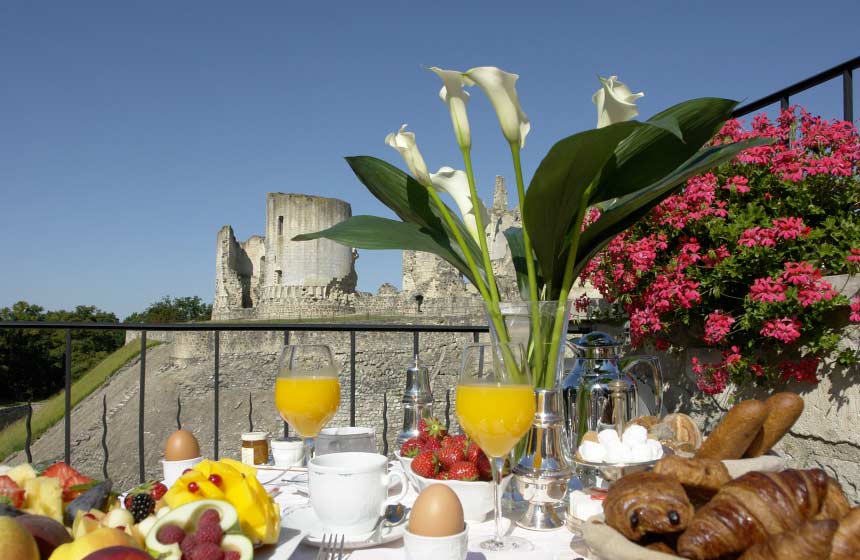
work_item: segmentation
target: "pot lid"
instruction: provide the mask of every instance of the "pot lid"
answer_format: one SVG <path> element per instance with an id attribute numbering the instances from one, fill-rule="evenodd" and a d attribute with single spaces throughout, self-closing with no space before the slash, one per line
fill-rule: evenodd
<path id="1" fill-rule="evenodd" d="M 614 339 L 609 334 L 599 331 L 593 331 L 582 336 L 573 342 L 574 345 L 581 348 L 601 348 L 622 346 L 621 344 Z"/>

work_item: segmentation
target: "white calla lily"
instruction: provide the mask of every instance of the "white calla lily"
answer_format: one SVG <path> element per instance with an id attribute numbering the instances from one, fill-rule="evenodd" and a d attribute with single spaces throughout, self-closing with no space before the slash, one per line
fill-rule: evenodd
<path id="1" fill-rule="evenodd" d="M 458 71 L 446 70 L 435 67 L 428 68 L 435 73 L 442 79 L 444 84 L 439 93 L 440 98 L 445 102 L 449 109 L 454 130 L 461 150 L 468 150 L 471 146 L 471 139 L 470 128 L 466 108 L 469 98 L 469 93 L 464 89 L 465 81 L 462 73 Z"/>
<path id="2" fill-rule="evenodd" d="M 596 106 L 598 115 L 597 128 L 601 128 L 615 123 L 627 121 L 636 117 L 639 113 L 634 101 L 646 95 L 642 92 L 633 94 L 627 85 L 618 80 L 618 76 L 611 76 L 606 79 L 599 76 L 602 86 L 593 96 L 592 101 Z"/>
<path id="3" fill-rule="evenodd" d="M 410 131 L 406 131 L 407 124 L 403 124 L 397 133 L 388 133 L 385 140 L 386 144 L 394 148 L 400 153 L 412 174 L 419 182 L 428 187 L 432 186 L 429 171 L 419 150 L 418 149 L 414 133 Z"/>
<path id="4" fill-rule="evenodd" d="M 479 86 L 489 98 L 497 114 L 504 135 L 511 144 L 516 143 L 521 149 L 524 145 L 525 139 L 530 129 L 530 124 L 527 116 L 521 108 L 515 86 L 516 80 L 520 77 L 516 74 L 508 73 L 496 67 L 475 67 L 464 73 L 466 84 Z"/>
<path id="5" fill-rule="evenodd" d="M 471 196 L 467 175 L 464 171 L 445 166 L 440 168 L 436 173 L 430 175 L 434 189 L 440 192 L 447 192 L 453 199 L 459 210 L 466 228 L 475 240 L 479 241 L 480 233 L 478 229 L 475 210 Z M 487 224 L 489 220 L 489 214 L 482 201 L 477 199 L 482 224 Z"/>

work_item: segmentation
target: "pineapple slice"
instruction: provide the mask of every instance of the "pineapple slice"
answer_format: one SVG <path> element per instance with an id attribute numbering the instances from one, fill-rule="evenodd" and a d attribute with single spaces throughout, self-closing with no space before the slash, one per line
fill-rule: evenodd
<path id="1" fill-rule="evenodd" d="M 62 490 L 58 479 L 50 477 L 38 477 L 24 481 L 25 499 L 23 510 L 29 513 L 40 515 L 45 515 L 52 518 L 61 523 L 63 522 L 63 513 Z"/>
<path id="2" fill-rule="evenodd" d="M 8 470 L 5 474 L 14 480 L 18 486 L 23 487 L 25 482 L 25 481 L 37 478 L 37 474 L 31 465 L 26 462 Z"/>

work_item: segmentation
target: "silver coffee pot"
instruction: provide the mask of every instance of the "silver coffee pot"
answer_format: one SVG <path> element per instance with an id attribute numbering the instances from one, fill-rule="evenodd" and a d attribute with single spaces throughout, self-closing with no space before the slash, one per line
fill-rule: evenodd
<path id="1" fill-rule="evenodd" d="M 639 356 L 624 359 L 621 355 L 622 345 L 606 333 L 594 331 L 572 342 L 576 355 L 573 367 L 561 383 L 566 437 L 570 453 L 574 453 L 586 432 L 614 428 L 619 419 L 625 423 L 640 415 L 661 415 L 663 383 L 658 360 L 652 356 Z M 616 395 L 615 404 L 612 399 L 613 389 Z M 639 373 L 644 368 L 648 375 Z M 620 391 L 624 398 L 617 398 Z M 615 410 L 618 406 L 623 410 Z"/>

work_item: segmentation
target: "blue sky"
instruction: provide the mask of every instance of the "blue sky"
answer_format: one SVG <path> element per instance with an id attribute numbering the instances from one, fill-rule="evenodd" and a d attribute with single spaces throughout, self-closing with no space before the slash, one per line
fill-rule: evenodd
<path id="1" fill-rule="evenodd" d="M 857 31 L 860 3 L 854 0 L 820 3 L 792 1 L 665 1 L 563 2 L 457 1 L 418 2 L 152 1 L 75 1 L 0 3 L 0 205 L 0 307 L 24 299 L 51 309 L 93 304 L 123 317 L 164 296 L 198 295 L 210 302 L 214 292 L 215 236 L 220 226 L 231 223 L 240 239 L 264 232 L 266 191 L 299 192 L 344 198 L 356 214 L 389 214 L 352 176 L 342 156 L 369 153 L 403 166 L 396 153 L 382 144 L 385 134 L 408 122 L 432 171 L 443 165 L 462 167 L 445 106 L 438 99 L 439 80 L 421 66 L 464 69 L 493 64 L 521 75 L 517 89 L 533 125 L 523 157 L 527 178 L 554 140 L 594 125 L 596 113 L 589 99 L 598 86 L 596 75 L 615 74 L 646 97 L 639 102 L 643 118 L 687 97 L 716 96 L 752 100 L 860 53 Z M 513 175 L 505 144 L 487 100 L 476 92 L 470 107 L 476 172 L 483 196 L 490 198 L 495 174 Z M 358 263 L 359 289 L 373 291 L 383 281 L 400 284 L 400 253 L 363 251 Z M 841 84 L 837 81 L 795 100 L 828 117 L 839 116 Z"/>

